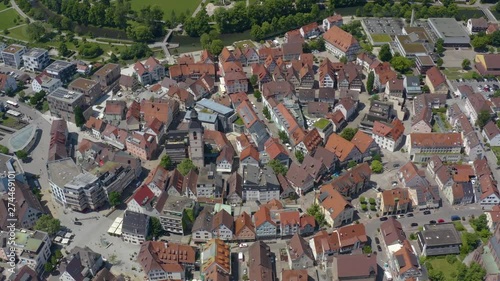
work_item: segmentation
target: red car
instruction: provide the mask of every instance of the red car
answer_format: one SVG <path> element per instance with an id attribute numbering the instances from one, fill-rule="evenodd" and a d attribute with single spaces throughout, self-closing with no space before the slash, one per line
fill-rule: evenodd
<path id="1" fill-rule="evenodd" d="M 443 223 L 446 221 L 444 219 L 440 219 L 439 218 L 438 223 Z"/>

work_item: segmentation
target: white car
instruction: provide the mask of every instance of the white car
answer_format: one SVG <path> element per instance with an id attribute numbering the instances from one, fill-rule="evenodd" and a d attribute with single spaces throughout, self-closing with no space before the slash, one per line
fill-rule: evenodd
<path id="1" fill-rule="evenodd" d="M 245 248 L 248 247 L 248 244 L 246 243 L 243 243 L 239 244 L 240 249 L 241 248 Z"/>

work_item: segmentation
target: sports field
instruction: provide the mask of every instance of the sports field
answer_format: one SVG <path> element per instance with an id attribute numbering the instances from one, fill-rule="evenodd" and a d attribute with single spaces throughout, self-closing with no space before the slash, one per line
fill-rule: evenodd
<path id="1" fill-rule="evenodd" d="M 155 5 L 160 7 L 164 12 L 164 18 L 167 19 L 171 18 L 172 11 L 175 11 L 176 16 L 178 16 L 182 13 L 185 13 L 188 9 L 190 17 L 201 2 L 201 0 L 164 0 L 160 1 L 156 0 L 131 0 L 132 10 L 138 11 L 145 6 L 149 5 L 153 6 Z"/>

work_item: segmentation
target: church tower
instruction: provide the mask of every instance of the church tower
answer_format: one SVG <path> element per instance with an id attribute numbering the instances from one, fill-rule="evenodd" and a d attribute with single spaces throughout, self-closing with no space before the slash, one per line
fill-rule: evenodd
<path id="1" fill-rule="evenodd" d="M 198 119 L 198 114 L 196 110 L 192 109 L 190 114 L 189 135 L 189 155 L 194 165 L 200 168 L 204 167 L 204 149 L 203 132 L 203 128 L 201 123 Z"/>

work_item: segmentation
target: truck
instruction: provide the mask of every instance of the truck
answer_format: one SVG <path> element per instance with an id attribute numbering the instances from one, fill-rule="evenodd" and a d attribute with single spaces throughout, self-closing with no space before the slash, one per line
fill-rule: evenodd
<path id="1" fill-rule="evenodd" d="M 244 256 L 242 252 L 239 252 L 238 255 L 238 260 L 241 262 L 245 261 L 244 260 Z"/>

